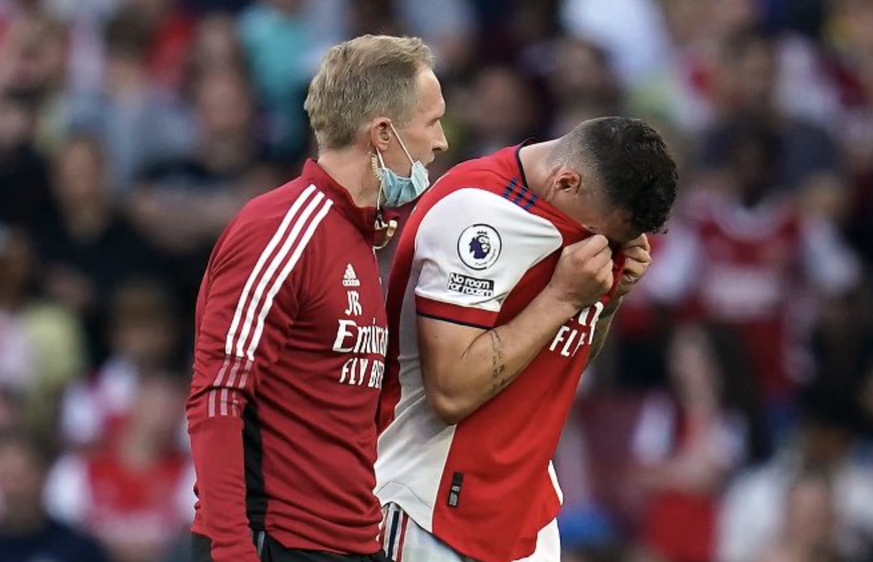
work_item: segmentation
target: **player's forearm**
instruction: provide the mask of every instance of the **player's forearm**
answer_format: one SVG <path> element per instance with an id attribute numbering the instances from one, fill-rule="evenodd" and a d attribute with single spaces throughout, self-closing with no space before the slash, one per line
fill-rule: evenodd
<path id="1" fill-rule="evenodd" d="M 531 361 L 554 337 L 559 327 L 579 311 L 575 307 L 556 298 L 547 289 L 536 298 L 511 322 L 480 334 L 465 348 L 456 353 L 448 353 L 432 358 L 424 357 L 425 368 L 431 367 L 431 372 L 425 376 L 430 403 L 442 420 L 451 424 L 457 423 L 502 391 L 518 376 Z"/>
<path id="2" fill-rule="evenodd" d="M 609 305 L 605 308 L 599 319 L 597 328 L 592 342 L 588 360 L 589 366 L 596 359 L 603 347 L 610 331 L 612 321 L 624 297 L 619 297 L 611 301 Z"/>

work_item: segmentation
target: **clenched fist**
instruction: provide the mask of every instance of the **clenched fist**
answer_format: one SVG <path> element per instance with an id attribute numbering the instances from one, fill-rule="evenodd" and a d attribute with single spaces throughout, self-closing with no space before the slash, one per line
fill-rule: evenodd
<path id="1" fill-rule="evenodd" d="M 616 296 L 619 297 L 626 295 L 633 287 L 645 274 L 652 261 L 650 244 L 646 235 L 643 234 L 638 237 L 626 243 L 622 246 L 622 250 L 625 257 L 624 269 L 617 290 Z"/>
<path id="2" fill-rule="evenodd" d="M 563 249 L 549 285 L 559 300 L 572 304 L 574 308 L 581 309 L 593 304 L 613 286 L 613 271 L 612 252 L 609 247 L 607 238 L 601 235 L 595 235 L 568 246 Z"/>

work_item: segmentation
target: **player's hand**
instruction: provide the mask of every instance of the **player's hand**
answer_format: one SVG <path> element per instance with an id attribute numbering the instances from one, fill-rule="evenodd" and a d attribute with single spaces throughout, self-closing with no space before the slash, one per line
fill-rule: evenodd
<path id="1" fill-rule="evenodd" d="M 646 235 L 643 234 L 638 237 L 626 243 L 622 246 L 622 250 L 625 260 L 623 272 L 615 296 L 620 297 L 626 295 L 645 274 L 652 262 L 651 251 L 651 247 Z"/>
<path id="2" fill-rule="evenodd" d="M 554 273 L 548 287 L 555 292 L 556 298 L 565 303 L 571 304 L 576 311 L 594 303 L 613 286 L 613 271 L 612 252 L 609 247 L 607 238 L 601 235 L 595 235 L 568 246 L 563 249 Z"/>

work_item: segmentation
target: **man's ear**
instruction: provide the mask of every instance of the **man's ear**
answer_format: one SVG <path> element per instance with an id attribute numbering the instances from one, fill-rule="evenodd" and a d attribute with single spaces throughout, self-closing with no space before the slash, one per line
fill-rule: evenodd
<path id="1" fill-rule="evenodd" d="M 579 173 L 569 168 L 564 167 L 559 172 L 558 170 L 555 182 L 559 190 L 573 194 L 577 194 L 582 186 L 582 181 Z"/>
<path id="2" fill-rule="evenodd" d="M 390 142 L 390 119 L 382 117 L 374 119 L 370 122 L 368 129 L 368 139 L 371 145 L 377 148 L 382 152 L 385 152 Z"/>

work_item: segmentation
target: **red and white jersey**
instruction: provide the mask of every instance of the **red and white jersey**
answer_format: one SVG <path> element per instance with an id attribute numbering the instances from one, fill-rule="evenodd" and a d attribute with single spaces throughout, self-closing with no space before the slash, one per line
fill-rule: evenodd
<path id="1" fill-rule="evenodd" d="M 483 562 L 506 562 L 532 554 L 539 531 L 558 513 L 562 497 L 550 462 L 587 361 L 596 323 L 610 296 L 586 309 L 562 326 L 552 341 L 506 389 L 457 425 L 444 425 L 426 403 L 415 326 L 418 315 L 486 330 L 510 322 L 548 284 L 563 246 L 590 236 L 582 227 L 529 190 L 517 154 L 519 147 L 509 147 L 486 157 L 461 164 L 446 173 L 420 201 L 402 234 L 390 277 L 388 315 L 391 337 L 379 419 L 380 434 L 376 493 L 383 504 L 395 502 L 419 525 L 464 555 Z"/>
<path id="2" fill-rule="evenodd" d="M 683 306 L 690 315 L 738 328 L 738 334 L 744 342 L 757 381 L 767 397 L 783 397 L 794 385 L 790 357 L 797 334 L 789 328 L 799 320 L 792 317 L 792 306 L 806 297 L 802 265 L 804 253 L 804 233 L 798 214 L 789 201 L 779 197 L 773 197 L 752 208 L 746 208 L 735 199 L 721 194 L 703 191 L 693 196 L 646 279 L 657 285 L 656 291 Z"/>
<path id="3" fill-rule="evenodd" d="M 197 302 L 194 376 L 187 411 L 198 485 L 198 500 L 193 531 L 212 538 L 212 559 L 218 562 L 257 560 L 251 540 L 252 530 L 264 530 L 285 547 L 367 555 L 379 551 L 377 539 L 380 510 L 375 494 L 376 417 L 388 339 L 383 292 L 373 249 L 375 209 L 357 207 L 347 192 L 313 161 L 308 161 L 300 178 L 252 200 L 231 223 L 214 247 Z"/>
<path id="4" fill-rule="evenodd" d="M 107 447 L 88 454 L 73 454 L 62 457 L 51 471 L 47 484 L 47 507 L 52 515 L 68 523 L 86 530 L 107 545 L 135 545 L 143 551 L 157 554 L 164 551 L 191 521 L 192 511 L 191 507 L 193 472 L 189 459 L 181 453 L 168 451 L 144 466 L 133 467 L 124 461 L 116 448 Z"/>
<path id="5" fill-rule="evenodd" d="M 732 199 L 712 197 L 701 198 L 691 210 L 688 223 L 696 232 L 707 267 L 699 271 L 699 303 L 709 317 L 726 322 L 742 322 L 774 321 L 791 299 L 788 289 L 799 272 L 801 249 L 801 226 L 797 214 L 787 202 L 776 200 L 764 203 L 753 209 L 745 209 Z"/>

